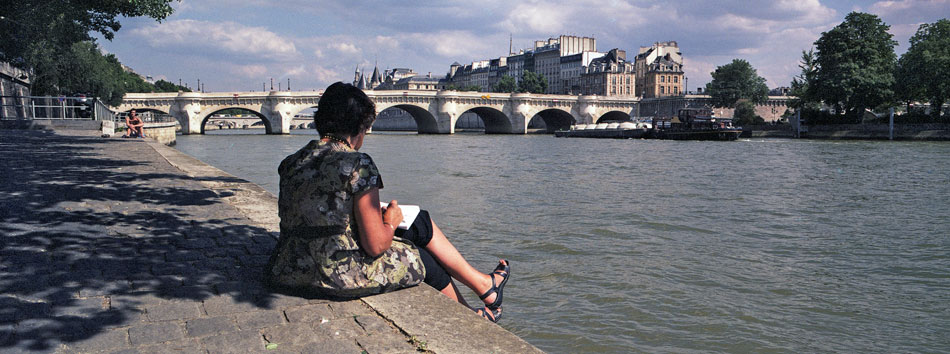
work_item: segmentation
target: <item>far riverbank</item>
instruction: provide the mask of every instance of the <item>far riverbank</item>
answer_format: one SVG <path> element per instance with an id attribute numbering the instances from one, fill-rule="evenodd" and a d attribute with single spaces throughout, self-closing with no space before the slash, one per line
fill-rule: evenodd
<path id="1" fill-rule="evenodd" d="M 801 134 L 801 138 L 810 139 L 849 140 L 887 140 L 891 138 L 889 124 L 842 124 L 840 125 L 819 125 L 807 126 L 805 131 Z M 893 140 L 942 141 L 950 141 L 950 124 L 894 124 Z M 742 137 L 749 138 L 795 138 L 796 134 L 792 126 L 787 124 L 780 125 L 757 125 L 744 127 Z"/>

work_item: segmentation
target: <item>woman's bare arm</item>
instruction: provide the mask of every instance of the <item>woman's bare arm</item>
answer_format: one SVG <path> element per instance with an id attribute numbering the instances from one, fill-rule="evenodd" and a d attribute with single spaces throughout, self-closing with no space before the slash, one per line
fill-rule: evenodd
<path id="1" fill-rule="evenodd" d="M 391 202 L 385 213 L 381 212 L 379 198 L 379 189 L 375 187 L 355 196 L 354 205 L 354 212 L 359 229 L 360 244 L 364 252 L 373 257 L 383 254 L 391 246 L 396 226 L 402 221 L 403 217 L 401 210 L 395 200 Z"/>

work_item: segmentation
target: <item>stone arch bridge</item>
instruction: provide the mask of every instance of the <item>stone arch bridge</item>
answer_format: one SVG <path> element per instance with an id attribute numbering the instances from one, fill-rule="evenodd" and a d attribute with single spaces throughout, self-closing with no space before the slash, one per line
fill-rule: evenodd
<path id="1" fill-rule="evenodd" d="M 390 108 L 399 108 L 408 112 L 416 122 L 419 133 L 436 134 L 451 134 L 455 132 L 456 122 L 463 113 L 472 112 L 480 116 L 486 126 L 486 133 L 525 134 L 530 120 L 538 116 L 551 129 L 566 127 L 572 124 L 588 124 L 603 121 L 626 120 L 632 116 L 639 101 L 635 98 L 620 98 L 593 96 L 550 95 L 519 93 L 488 93 L 476 92 L 380 90 L 365 92 L 376 104 L 377 113 Z M 316 107 L 323 91 L 272 91 L 268 92 L 249 92 L 209 93 L 189 92 L 167 93 L 130 93 L 125 95 L 123 102 L 117 109 L 124 112 L 132 109 L 160 111 L 174 116 L 181 125 L 183 134 L 203 134 L 204 124 L 212 115 L 225 109 L 238 108 L 253 112 L 264 121 L 267 134 L 288 134 L 294 116 L 306 109 Z"/>

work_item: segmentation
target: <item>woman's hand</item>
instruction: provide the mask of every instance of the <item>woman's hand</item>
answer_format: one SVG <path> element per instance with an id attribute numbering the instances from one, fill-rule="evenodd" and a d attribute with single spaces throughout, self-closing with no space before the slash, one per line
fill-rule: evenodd
<path id="1" fill-rule="evenodd" d="M 404 217 L 402 213 L 401 208 L 399 208 L 397 200 L 392 200 L 389 204 L 387 208 L 383 211 L 382 219 L 384 224 L 390 226 L 395 232 L 395 228 L 403 221 Z"/>
<path id="2" fill-rule="evenodd" d="M 380 209 L 379 194 L 379 189 L 374 187 L 366 191 L 355 196 L 354 205 L 354 213 L 357 223 L 361 249 L 368 255 L 372 257 L 377 257 L 390 248 L 393 241 L 394 232 L 396 227 L 403 217 L 400 209 L 394 200 L 392 206 L 397 206 L 394 208 L 387 208 L 387 214 L 392 219 L 384 219 Z M 396 223 L 391 225 L 384 224 L 384 220 L 389 220 Z M 398 219 L 393 218 L 398 216 Z"/>

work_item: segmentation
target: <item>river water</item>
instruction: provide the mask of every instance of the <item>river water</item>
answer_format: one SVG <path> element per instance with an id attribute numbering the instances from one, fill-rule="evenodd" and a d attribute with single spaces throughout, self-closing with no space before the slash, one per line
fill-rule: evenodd
<path id="1" fill-rule="evenodd" d="M 556 353 L 595 352 L 950 352 L 950 142 L 822 141 L 773 139 L 714 142 L 635 140 L 560 139 L 545 135 L 528 136 L 457 134 L 452 136 L 378 133 L 368 136 L 362 151 L 373 156 L 386 183 L 380 197 L 423 206 L 474 266 L 488 272 L 500 258 L 509 259 L 514 271 L 505 293 L 505 314 L 499 324 L 543 350 Z M 177 149 L 277 193 L 276 168 L 281 159 L 314 138 L 313 131 L 281 136 L 227 134 L 179 136 Z"/>

